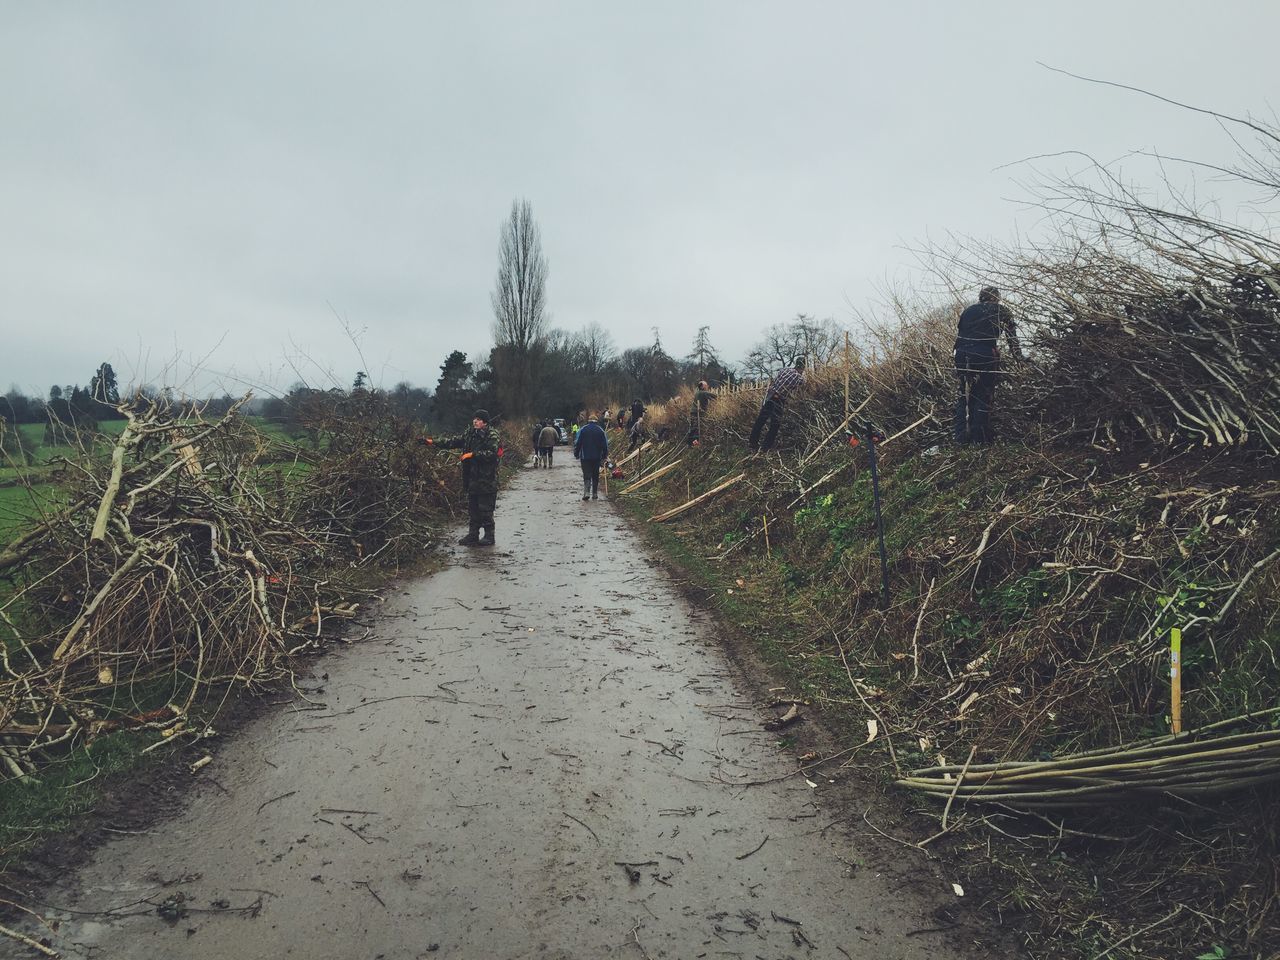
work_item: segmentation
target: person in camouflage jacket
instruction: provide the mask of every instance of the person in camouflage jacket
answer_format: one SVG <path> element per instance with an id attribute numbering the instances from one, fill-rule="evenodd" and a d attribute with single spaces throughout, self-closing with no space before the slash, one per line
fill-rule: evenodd
<path id="1" fill-rule="evenodd" d="M 457 436 L 438 439 L 426 438 L 427 445 L 448 449 L 462 449 L 461 461 L 463 488 L 468 497 L 469 519 L 469 532 L 458 542 L 470 546 L 491 546 L 495 543 L 494 516 L 498 486 L 498 468 L 500 456 L 500 440 L 498 434 L 489 427 L 489 413 L 481 408 L 475 412 L 471 428 Z M 479 532 L 482 528 L 485 532 L 482 539 Z"/>

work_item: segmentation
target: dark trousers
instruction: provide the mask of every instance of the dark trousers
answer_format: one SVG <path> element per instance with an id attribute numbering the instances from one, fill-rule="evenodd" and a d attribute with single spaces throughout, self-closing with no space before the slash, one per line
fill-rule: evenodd
<path id="1" fill-rule="evenodd" d="M 956 366 L 959 383 L 959 390 L 954 413 L 955 440 L 959 444 L 972 443 L 989 444 L 995 437 L 991 421 L 991 411 L 997 379 L 998 360 L 994 357 L 965 354 L 956 354 Z"/>
<path id="2" fill-rule="evenodd" d="M 593 497 L 598 495 L 599 477 L 601 461 L 598 459 L 591 460 L 583 458 L 580 462 L 584 480 L 584 495 L 589 487 L 590 493 Z"/>
<path id="3" fill-rule="evenodd" d="M 771 449 L 775 442 L 785 407 L 784 401 L 776 399 L 766 399 L 753 426 L 750 436 L 749 445 L 752 450 L 761 449 L 766 450 Z M 763 444 L 760 437 L 767 421 L 769 429 L 764 434 Z"/>
<path id="4" fill-rule="evenodd" d="M 475 533 L 482 527 L 491 538 L 493 534 L 494 513 L 496 506 L 496 493 L 477 493 L 471 492 L 468 497 L 469 519 L 471 532 Z"/>

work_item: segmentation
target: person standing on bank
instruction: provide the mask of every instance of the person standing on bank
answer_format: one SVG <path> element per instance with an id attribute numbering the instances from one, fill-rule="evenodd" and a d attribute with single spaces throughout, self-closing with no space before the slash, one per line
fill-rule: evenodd
<path id="1" fill-rule="evenodd" d="M 553 423 L 549 422 L 539 430 L 538 450 L 543 466 L 549 469 L 552 465 L 554 449 L 559 440 L 559 433 Z"/>
<path id="2" fill-rule="evenodd" d="M 609 446 L 605 430 L 601 427 L 593 415 L 587 423 L 580 428 L 574 441 L 574 456 L 579 459 L 583 476 L 583 491 L 582 500 L 598 500 L 599 473 L 601 464 L 607 457 Z"/>
<path id="3" fill-rule="evenodd" d="M 773 377 L 767 390 L 765 400 L 751 431 L 748 448 L 754 453 L 771 449 L 775 443 L 781 420 L 787 402 L 804 383 L 805 357 L 801 356 L 795 359 L 793 367 L 781 370 Z M 767 422 L 768 430 L 761 443 L 761 435 Z"/>
<path id="4" fill-rule="evenodd" d="M 690 429 L 686 438 L 686 443 L 690 446 L 699 445 L 702 421 L 706 414 L 709 403 L 716 395 L 711 391 L 707 380 L 700 380 L 697 384 L 693 397 Z"/>
<path id="5" fill-rule="evenodd" d="M 954 431 L 956 444 L 988 444 L 995 438 L 991 422 L 991 411 L 1000 365 L 999 338 L 1002 333 L 1008 341 L 1011 357 L 1021 361 L 1022 356 L 1012 312 L 1000 302 L 1001 298 L 997 288 L 990 286 L 981 289 L 978 302 L 968 307 L 960 314 L 954 356 L 959 389 L 954 415 Z"/>
<path id="6" fill-rule="evenodd" d="M 491 546 L 495 544 L 494 516 L 498 483 L 498 468 L 501 443 L 496 432 L 489 428 L 489 413 L 484 408 L 475 411 L 471 427 L 460 435 L 438 440 L 428 437 L 425 441 L 428 446 L 462 450 L 461 461 L 463 490 L 468 495 L 469 531 L 459 542 L 462 546 Z M 482 528 L 485 532 L 482 539 L 479 533 Z"/>

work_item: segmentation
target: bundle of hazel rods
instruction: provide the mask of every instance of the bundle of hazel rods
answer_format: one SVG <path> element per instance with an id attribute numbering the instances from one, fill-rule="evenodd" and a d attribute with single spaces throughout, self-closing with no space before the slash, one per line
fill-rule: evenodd
<path id="1" fill-rule="evenodd" d="M 1208 731 L 1219 730 L 1257 717 L 1279 713 L 1280 708 L 1230 719 L 1198 730 L 1127 745 L 1088 751 L 1045 761 L 1012 761 L 940 765 L 916 770 L 896 783 L 949 803 L 998 803 L 1017 809 L 1075 808 L 1121 804 L 1152 797 L 1199 800 L 1280 780 L 1280 729 L 1207 736 Z"/>

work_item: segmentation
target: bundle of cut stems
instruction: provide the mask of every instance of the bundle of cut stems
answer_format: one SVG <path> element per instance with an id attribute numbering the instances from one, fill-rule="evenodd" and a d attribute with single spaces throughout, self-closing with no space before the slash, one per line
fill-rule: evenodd
<path id="1" fill-rule="evenodd" d="M 1112 805 L 1150 797 L 1198 800 L 1266 783 L 1280 780 L 1280 729 L 1205 737 L 1204 732 L 1247 719 L 1242 717 L 1195 731 L 1117 747 L 1088 751 L 1046 761 L 1005 761 L 983 764 L 945 765 L 919 769 L 897 781 L 898 785 L 924 792 L 943 801 L 1004 804 L 1015 808 L 1038 809 Z"/>

